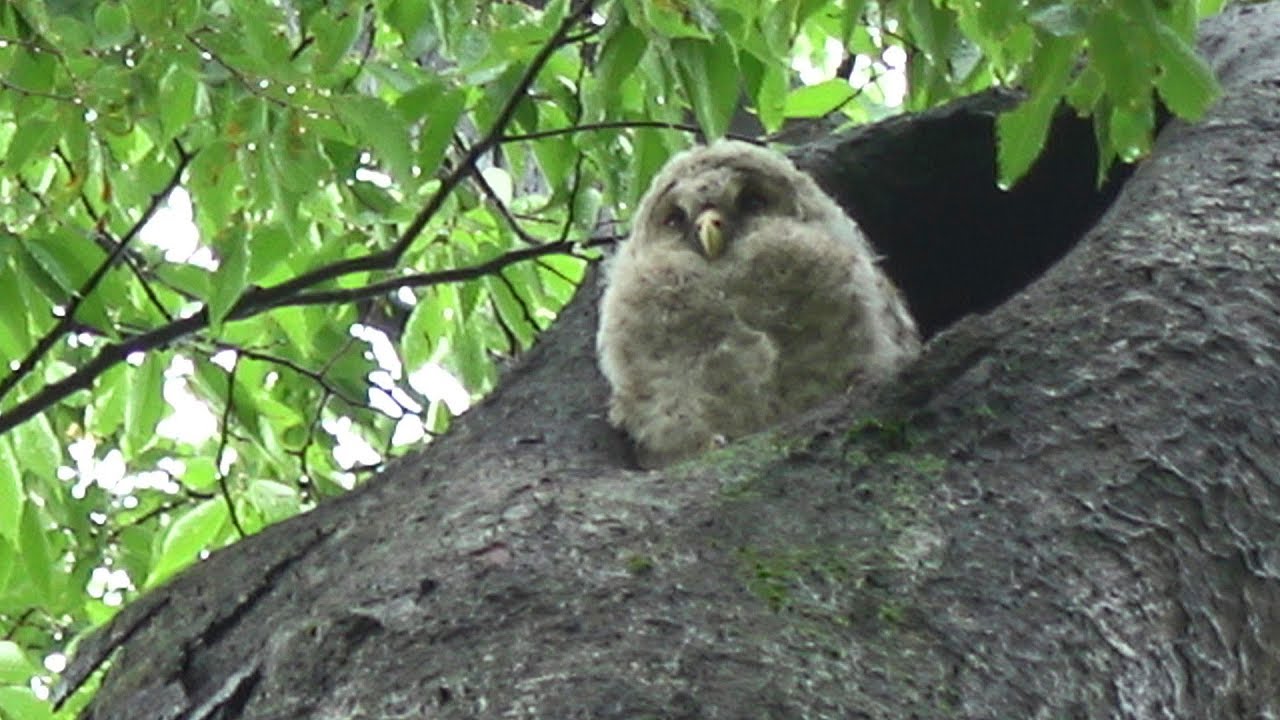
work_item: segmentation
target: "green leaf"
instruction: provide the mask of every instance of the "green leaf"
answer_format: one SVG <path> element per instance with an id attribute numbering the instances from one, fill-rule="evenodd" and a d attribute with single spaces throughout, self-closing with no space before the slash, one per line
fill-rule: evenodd
<path id="1" fill-rule="evenodd" d="M 841 18 L 841 37 L 847 45 L 852 39 L 856 30 L 865 26 L 862 15 L 867 4 L 866 0 L 845 0 L 844 9 Z"/>
<path id="2" fill-rule="evenodd" d="M 130 365 L 129 371 L 131 390 L 126 396 L 125 413 L 125 433 L 121 445 L 127 454 L 135 454 L 154 442 L 156 427 L 169 407 L 163 398 L 164 372 L 168 363 L 168 352 L 152 351 L 146 354 L 141 364 L 137 366 Z"/>
<path id="3" fill-rule="evenodd" d="M 755 96 L 757 112 L 761 123 L 768 132 L 776 132 L 781 126 L 787 114 L 788 89 L 787 84 L 788 74 L 775 64 L 764 64 L 758 91 Z"/>
<path id="4" fill-rule="evenodd" d="M 410 314 L 401 340 L 404 364 L 409 370 L 416 369 L 432 359 L 434 349 L 445 335 L 452 324 L 454 315 L 461 312 L 457 305 L 457 295 L 454 287 L 441 285 L 427 289 Z"/>
<path id="5" fill-rule="evenodd" d="M 216 334 L 247 286 L 252 250 L 248 239 L 234 232 L 232 237 L 221 243 L 223 255 L 220 259 L 221 264 L 215 274 L 210 294 L 207 299 L 211 331 Z"/>
<path id="6" fill-rule="evenodd" d="M 1081 40 L 1077 37 L 1061 38 L 1047 35 L 1042 37 L 1041 47 L 1028 74 L 1028 85 L 1032 95 L 1016 109 L 1002 114 L 997 120 L 998 164 L 1000 185 L 1006 189 L 1010 187 L 1028 171 L 1043 148 L 1050 124 L 1071 74 Z"/>
<path id="7" fill-rule="evenodd" d="M 0 314 L 0 360 L 6 361 L 0 363 L 0 367 L 8 368 L 8 360 L 16 360 L 23 356 L 30 346 L 31 338 L 28 325 L 28 313 L 24 306 L 19 284 L 25 282 L 14 268 L 4 264 L 0 266 L 0 308 L 5 308 Z"/>
<path id="8" fill-rule="evenodd" d="M 53 716 L 50 711 L 48 702 L 36 697 L 31 689 L 27 687 L 0 687 L 0 715 L 8 718 L 24 720 L 51 720 Z"/>
<path id="9" fill-rule="evenodd" d="M 1042 7 L 1029 13 L 1027 20 L 1034 26 L 1054 36 L 1064 37 L 1082 34 L 1085 30 L 1088 22 L 1088 17 L 1084 9 L 1077 2 L 1064 2 Z"/>
<path id="10" fill-rule="evenodd" d="M 175 2 L 157 3 L 152 0 L 125 0 L 130 12 L 131 21 L 140 32 L 146 34 L 162 33 L 169 30 L 175 14 L 175 6 L 180 7 L 187 2 Z"/>
<path id="11" fill-rule="evenodd" d="M 31 503 L 26 503 L 20 525 L 19 545 L 21 561 L 28 579 L 38 601 L 43 605 L 53 604 L 53 585 L 54 561 L 47 534 L 54 532 L 42 518 L 42 511 Z"/>
<path id="12" fill-rule="evenodd" d="M 507 284 L 496 278 L 490 277 L 484 280 L 498 310 L 505 322 L 505 326 L 514 333 L 521 349 L 529 347 L 540 329 L 531 318 L 532 312 L 529 308 L 528 301 L 517 296 Z"/>
<path id="13" fill-rule="evenodd" d="M 562 306 L 571 299 L 582 279 L 586 266 L 586 261 L 576 257 L 564 255 L 545 256 L 538 265 L 538 273 L 541 279 L 543 288 Z"/>
<path id="14" fill-rule="evenodd" d="M 284 228 L 276 223 L 255 228 L 246 243 L 248 260 L 245 280 L 247 284 L 261 284 L 285 279 L 272 277 L 272 273 L 286 261 L 297 245 Z"/>
<path id="15" fill-rule="evenodd" d="M 20 466 L 38 477 L 50 478 L 55 476 L 57 469 L 62 463 L 63 454 L 62 445 L 49 420 L 47 414 L 41 414 L 15 427 L 12 431 L 13 447 Z"/>
<path id="16" fill-rule="evenodd" d="M 700 126 L 709 140 L 723 136 L 738 105 L 740 91 L 737 72 L 736 53 L 726 39 L 721 37 L 711 42 L 686 39 L 672 41 L 672 52 L 677 62 L 683 87 L 690 100 Z"/>
<path id="17" fill-rule="evenodd" d="M 1146 155 L 1150 150 L 1154 120 L 1154 113 L 1150 103 L 1133 107 L 1114 107 L 1110 116 L 1108 126 L 1111 143 L 1120 157 L 1127 162 L 1132 162 Z"/>
<path id="18" fill-rule="evenodd" d="M 225 501 L 220 497 L 201 502 L 179 517 L 166 529 L 158 556 L 152 569 L 144 584 L 146 588 L 153 587 L 196 560 L 200 551 L 209 547 L 222 529 L 228 518 Z"/>
<path id="19" fill-rule="evenodd" d="M 706 9 L 702 5 L 701 0 L 625 0 L 624 4 L 629 17 L 642 22 L 658 34 L 668 38 L 693 38 L 704 39 L 709 37 L 711 28 L 707 27 L 708 22 L 715 18 L 708 18 Z"/>
<path id="20" fill-rule="evenodd" d="M 436 171 L 452 138 L 456 125 L 466 106 L 466 93 L 434 82 L 421 86 L 403 96 L 396 104 L 396 108 L 409 123 L 420 119 L 425 123 L 418 140 L 418 149 L 416 160 L 422 177 L 431 177 Z"/>
<path id="21" fill-rule="evenodd" d="M 155 546 L 156 532 L 151 525 L 126 525 L 119 532 L 119 554 L 117 558 L 118 566 L 135 579 L 144 578 L 150 574 Z"/>
<path id="22" fill-rule="evenodd" d="M 243 187 L 244 177 L 231 142 L 219 141 L 206 146 L 198 153 L 188 169 L 187 188 L 191 195 L 197 223 L 205 237 L 212 237 L 225 228 L 232 213 L 238 204 L 236 196 L 237 191 Z"/>
<path id="23" fill-rule="evenodd" d="M 183 65 L 174 64 L 160 80 L 160 118 L 163 135 L 161 139 L 166 141 L 182 133 L 195 116 L 197 101 L 198 79 L 192 71 Z"/>
<path id="24" fill-rule="evenodd" d="M 316 39 L 315 54 L 312 60 L 312 67 L 315 73 L 326 73 L 333 69 L 354 44 L 359 32 L 359 13 L 349 12 L 344 15 L 336 18 L 326 13 L 318 13 L 312 17 L 309 29 Z"/>
<path id="25" fill-rule="evenodd" d="M 944 61 L 948 55 L 947 41 L 949 37 L 949 14 L 934 5 L 933 0 L 906 0 L 906 22 L 911 31 L 911 35 L 916 41 L 925 58 L 932 64 Z"/>
<path id="26" fill-rule="evenodd" d="M 856 91 L 844 79 L 833 79 L 818 84 L 800 87 L 787 94 L 783 110 L 786 117 L 799 118 L 822 117 L 840 108 L 856 95 Z"/>
<path id="27" fill-rule="evenodd" d="M 1137 51 L 1134 34 L 1143 34 L 1142 28 L 1126 22 L 1124 17 L 1115 11 L 1106 10 L 1097 12 L 1089 27 L 1088 39 L 1091 62 L 1100 72 L 1108 92 L 1116 104 L 1121 105 L 1137 102 L 1150 90 L 1150 61 Z"/>
<path id="28" fill-rule="evenodd" d="M 104 48 L 122 45 L 128 42 L 133 36 L 133 26 L 131 22 L 128 9 L 123 3 L 115 2 L 98 2 L 94 14 L 94 23 L 97 33 L 95 38 L 98 46 Z"/>
<path id="29" fill-rule="evenodd" d="M 604 202 L 604 195 L 594 187 L 588 187 L 579 190 L 572 200 L 573 204 L 574 222 L 585 234 L 590 234 L 594 229 L 599 221 Z"/>
<path id="30" fill-rule="evenodd" d="M 604 42 L 595 75 L 599 82 L 602 93 L 608 97 L 616 96 L 623 83 L 635 70 L 648 45 L 642 33 L 629 23 L 622 23 Z"/>
<path id="31" fill-rule="evenodd" d="M 420 0 L 391 0 L 387 6 L 385 14 L 388 22 L 401 36 L 407 53 L 412 56 L 419 56 L 434 49 L 439 40 L 434 27 L 428 21 L 430 7 Z"/>
<path id="32" fill-rule="evenodd" d="M 53 53 L 37 52 L 24 52 L 18 54 L 6 80 L 27 93 L 49 93 L 54 89 L 59 65 L 57 57 Z M 48 106 L 46 99 L 31 95 L 26 98 L 28 113 L 33 109 L 30 105 Z"/>
<path id="33" fill-rule="evenodd" d="M 251 482 L 247 490 L 247 499 L 262 515 L 266 523 L 274 523 L 300 513 L 301 507 L 301 498 L 296 488 L 277 482 L 259 479 Z"/>
<path id="34" fill-rule="evenodd" d="M 1094 67 L 1086 67 L 1074 78 L 1065 93 L 1065 99 L 1076 111 L 1083 115 L 1091 114 L 1101 100 L 1104 89 L 1100 75 Z"/>
<path id="35" fill-rule="evenodd" d="M 92 33 L 88 24 L 82 20 L 68 15 L 60 15 L 50 20 L 48 36 L 56 40 L 60 50 L 65 53 L 77 53 L 86 52 L 93 40 Z"/>
<path id="36" fill-rule="evenodd" d="M 1207 17 L 1218 14 L 1227 3 L 1228 0 L 1199 0 L 1197 9 L 1200 17 Z"/>
<path id="37" fill-rule="evenodd" d="M 976 16 L 983 32 L 994 37 L 1000 37 L 1006 35 L 1019 19 L 1022 3 L 1017 0 L 983 0 L 977 6 Z"/>
<path id="38" fill-rule="evenodd" d="M 664 144 L 662 135 L 655 131 L 637 131 L 633 138 L 632 171 L 630 175 L 630 184 L 627 188 L 627 196 L 634 204 L 643 196 L 653 178 L 669 157 L 670 151 Z"/>
<path id="39" fill-rule="evenodd" d="M 1156 64 L 1161 70 L 1156 79 L 1156 86 L 1161 97 L 1171 110 L 1181 118 L 1198 121 L 1220 96 L 1220 88 L 1211 68 L 1197 53 L 1194 48 L 1170 28 L 1158 23 L 1154 36 L 1157 48 Z"/>
<path id="40" fill-rule="evenodd" d="M 8 596 L 18 594 L 19 588 L 15 587 L 17 579 L 24 579 L 14 574 L 20 563 L 18 549 L 19 543 L 15 541 L 11 543 L 3 538 L 0 538 L 0 596 Z"/>
<path id="41" fill-rule="evenodd" d="M 29 681 L 32 676 L 40 672 L 40 668 L 33 663 L 18 644 L 9 640 L 0 640 L 0 684 L 24 684 Z"/>
<path id="42" fill-rule="evenodd" d="M 1015 109 L 1001 114 L 997 119 L 998 164 L 1000 187 L 1008 189 L 1029 170 L 1042 149 L 1055 106 L 1049 103 L 1024 102 Z"/>
<path id="43" fill-rule="evenodd" d="M 90 434 L 100 437 L 111 437 L 125 420 L 125 410 L 128 399 L 136 389 L 131 386 L 133 367 L 126 363 L 110 368 L 97 378 L 94 385 L 93 396 L 86 411 L 86 428 Z"/>
<path id="44" fill-rule="evenodd" d="M 186 293 L 196 297 L 204 297 L 211 293 L 210 287 L 212 283 L 213 274 L 204 268 L 192 265 L 182 264 L 177 265 L 165 263 L 157 268 L 159 277 L 166 283 L 173 287 L 180 288 Z"/>
<path id="45" fill-rule="evenodd" d="M 185 461 L 185 471 L 182 475 L 182 481 L 185 487 L 199 491 L 203 491 L 213 487 L 217 477 L 217 469 L 211 456 L 192 457 Z"/>
<path id="46" fill-rule="evenodd" d="M 240 59 L 256 72 L 267 72 L 289 66 L 291 46 L 285 31 L 286 22 L 280 9 L 269 3 L 263 3 L 258 0 L 226 0 L 238 20 L 237 51 Z"/>
<path id="47" fill-rule="evenodd" d="M 409 140 L 408 130 L 403 120 L 385 104 L 375 98 L 360 96 L 349 96 L 338 100 L 337 107 L 344 118 L 351 123 L 356 134 L 369 142 L 376 157 L 390 174 L 401 184 L 413 182 L 412 169 L 414 156 Z"/>
<path id="48" fill-rule="evenodd" d="M 16 545 L 19 541 L 20 523 L 26 500 L 23 488 L 21 469 L 10 439 L 6 437 L 0 437 L 0 541 L 7 540 Z"/>
<path id="49" fill-rule="evenodd" d="M 59 127 L 53 120 L 32 114 L 28 116 L 20 123 L 9 145 L 4 164 L 7 174 L 13 174 L 24 169 L 29 161 L 35 157 L 45 158 L 59 138 Z"/>

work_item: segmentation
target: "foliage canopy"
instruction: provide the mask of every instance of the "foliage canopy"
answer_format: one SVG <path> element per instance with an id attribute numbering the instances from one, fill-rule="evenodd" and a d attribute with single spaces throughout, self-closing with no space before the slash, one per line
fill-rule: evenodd
<path id="1" fill-rule="evenodd" d="M 571 296 L 597 246 L 616 240 L 631 208 L 665 158 L 697 137 L 782 134 L 795 123 L 824 117 L 832 128 L 927 106 L 994 85 L 1022 87 L 1028 100 L 999 120 L 1001 176 L 1011 183 L 1032 164 L 1060 100 L 1094 117 L 1103 160 L 1136 158 L 1147 152 L 1158 101 L 1180 116 L 1198 118 L 1216 96 L 1216 83 L 1191 44 L 1198 19 L 1219 9 L 1224 0 L 761 0 L 621 0 L 488 3 L 475 0 L 18 0 L 0 5 L 0 460 L 0 718 L 51 717 L 45 697 L 67 647 L 112 615 L 127 596 L 155 585 L 207 552 L 337 494 L 450 422 L 448 383 L 460 381 L 465 402 L 492 387 L 501 361 L 529 346 Z"/>

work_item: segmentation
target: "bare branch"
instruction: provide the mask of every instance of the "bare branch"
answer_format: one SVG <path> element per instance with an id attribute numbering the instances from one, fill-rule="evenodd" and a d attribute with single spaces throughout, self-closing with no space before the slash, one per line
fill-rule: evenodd
<path id="1" fill-rule="evenodd" d="M 467 281 L 496 273 L 512 264 L 549 255 L 561 254 L 577 256 L 578 248 L 607 244 L 613 240 L 609 239 L 598 243 L 589 243 L 585 246 L 569 241 L 548 243 L 509 252 L 485 262 L 466 267 L 398 277 L 355 288 L 304 293 L 282 301 L 279 306 L 297 306 L 348 302 L 392 292 L 405 287 L 412 288 Z"/>
<path id="2" fill-rule="evenodd" d="M 324 375 L 325 371 L 314 371 L 307 368 L 290 359 L 251 349 L 232 343 L 218 341 L 213 345 L 220 350 L 230 350 L 245 358 L 268 364 L 284 367 L 314 382 L 330 395 L 334 396 L 354 408 L 359 408 L 377 412 L 381 412 L 364 402 L 351 398 L 327 380 Z"/>
<path id="3" fill-rule="evenodd" d="M 679 131 L 697 135 L 703 131 L 696 125 L 658 121 L 628 120 L 626 121 L 611 121 L 568 126 L 529 133 L 503 136 L 499 142 L 504 143 L 530 141 L 549 137 L 607 130 L 628 129 L 662 129 Z M 763 144 L 759 138 L 733 133 L 726 133 L 725 137 L 759 145 Z"/>

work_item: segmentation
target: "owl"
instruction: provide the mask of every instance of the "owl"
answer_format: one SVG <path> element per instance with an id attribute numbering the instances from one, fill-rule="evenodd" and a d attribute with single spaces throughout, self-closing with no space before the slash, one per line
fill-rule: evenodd
<path id="1" fill-rule="evenodd" d="M 599 364 L 610 385 L 609 420 L 633 438 L 642 467 L 659 467 L 762 429 L 844 391 L 856 391 L 888 379 L 921 349 L 917 329 L 897 289 L 878 267 L 870 247 L 851 218 L 806 175 L 780 154 L 744 142 L 721 141 L 678 154 L 659 172 L 638 208 L 631 234 L 608 264 L 597 342 Z"/>

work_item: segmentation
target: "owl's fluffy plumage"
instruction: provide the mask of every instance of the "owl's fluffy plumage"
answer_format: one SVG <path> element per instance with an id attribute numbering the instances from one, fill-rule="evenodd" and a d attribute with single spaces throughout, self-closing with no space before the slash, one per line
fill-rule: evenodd
<path id="1" fill-rule="evenodd" d="M 722 141 L 676 155 L 655 178 L 635 216 L 632 232 L 610 264 L 601 310 L 598 346 L 600 366 L 612 389 L 608 418 L 634 438 L 642 466 L 659 466 L 761 429 L 841 391 L 883 381 L 919 352 L 919 334 L 897 290 L 876 265 L 871 249 L 852 220 L 811 179 L 778 153 L 740 142 Z"/>

